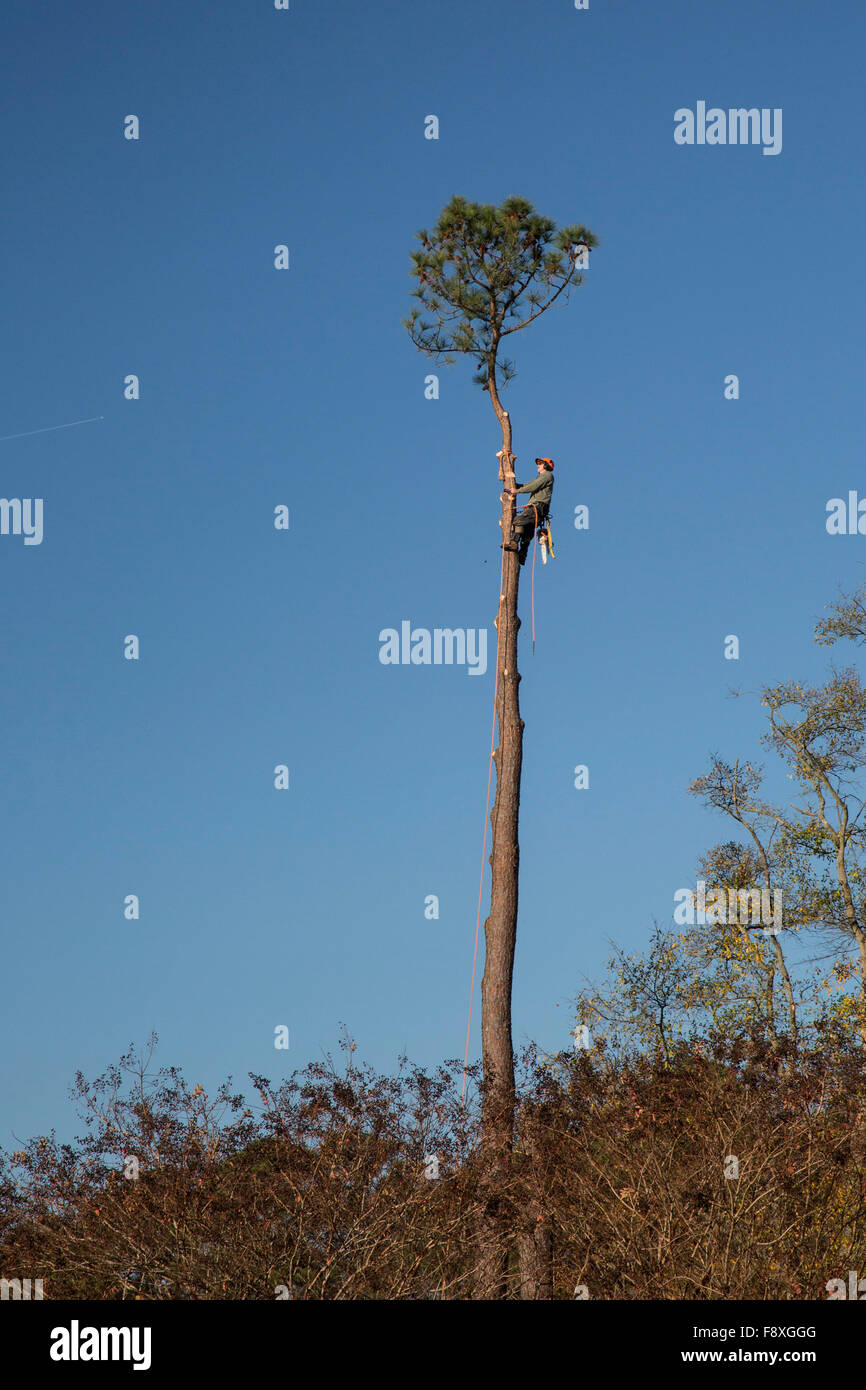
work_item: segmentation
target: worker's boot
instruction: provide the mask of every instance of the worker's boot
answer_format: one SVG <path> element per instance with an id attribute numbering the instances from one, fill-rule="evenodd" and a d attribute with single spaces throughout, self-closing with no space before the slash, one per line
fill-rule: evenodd
<path id="1" fill-rule="evenodd" d="M 517 528 L 511 526 L 507 537 L 504 541 L 502 547 L 504 550 L 519 551 L 520 532 Z"/>
<path id="2" fill-rule="evenodd" d="M 523 542 L 524 532 L 523 528 L 512 524 L 508 540 L 503 544 L 503 549 L 515 551 L 519 551 Z"/>

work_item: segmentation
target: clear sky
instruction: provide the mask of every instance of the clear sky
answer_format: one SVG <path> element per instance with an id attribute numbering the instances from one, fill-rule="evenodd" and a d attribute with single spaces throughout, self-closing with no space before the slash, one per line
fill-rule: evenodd
<path id="1" fill-rule="evenodd" d="M 2 495 L 44 500 L 43 543 L 0 534 L 4 621 L 2 890 L 4 949 L 2 1145 L 46 1129 L 77 1130 L 66 1091 L 78 1067 L 92 1077 L 155 1028 L 161 1060 L 209 1088 L 227 1074 L 279 1076 L 335 1047 L 345 1022 L 363 1058 L 388 1071 L 402 1050 L 423 1065 L 463 1054 L 481 851 L 493 681 L 459 666 L 383 666 L 378 633 L 401 625 L 493 630 L 499 575 L 498 424 L 467 363 L 440 371 L 440 399 L 424 399 L 429 364 L 405 334 L 412 238 L 455 193 L 490 203 L 518 193 L 559 223 L 584 222 L 602 241 L 579 292 L 514 340 L 518 377 L 507 390 L 521 480 L 537 453 L 555 458 L 554 563 L 536 571 L 536 655 L 521 633 L 525 735 L 514 1041 L 567 1047 L 573 993 L 602 967 L 612 939 L 638 950 L 694 875 L 698 854 L 730 832 L 685 792 L 712 752 L 755 757 L 762 725 L 755 701 L 729 699 L 729 688 L 828 671 L 811 631 L 825 603 L 861 578 L 866 539 L 826 534 L 826 500 L 866 486 L 863 464 L 863 66 L 866 13 L 852 2 L 594 0 L 581 12 L 568 0 L 294 0 L 195 0 L 49 6 L 9 0 L 3 9 Z M 783 148 L 675 144 L 675 110 L 698 105 L 783 110 Z M 740 660 L 724 660 L 726 635 L 740 637 Z M 589 765 L 590 789 L 574 789 L 575 765 Z M 140 638 L 140 660 L 123 659 L 126 635 Z M 124 919 L 126 895 L 139 895 L 140 920 Z M 275 245 L 289 246 L 290 269 L 274 269 Z M 589 531 L 573 529 L 578 504 L 590 507 Z M 289 766 L 289 790 L 274 789 L 275 765 Z M 140 400 L 123 398 L 128 374 L 140 377 Z M 739 375 L 740 399 L 724 399 L 727 374 Z M 272 1046 L 278 1024 L 290 1028 L 289 1051 Z M 272 525 L 277 505 L 291 509 L 287 532 Z"/>

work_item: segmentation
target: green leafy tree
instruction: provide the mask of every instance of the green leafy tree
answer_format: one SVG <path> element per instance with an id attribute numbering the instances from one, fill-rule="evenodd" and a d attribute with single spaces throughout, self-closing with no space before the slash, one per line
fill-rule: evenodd
<path id="1" fill-rule="evenodd" d="M 866 583 L 862 583 L 849 595 L 840 590 L 840 596 L 834 604 L 829 606 L 829 614 L 815 626 L 815 639 L 819 646 L 832 646 L 842 639 L 850 640 L 862 645 L 866 640 Z"/>
<path id="2" fill-rule="evenodd" d="M 740 905 L 753 887 L 780 895 L 788 910 L 783 930 L 794 930 L 792 895 L 783 888 L 782 866 L 792 862 L 792 854 L 781 854 L 773 842 L 784 828 L 784 816 L 761 799 L 762 769 L 735 761 L 732 765 L 714 756 L 708 773 L 696 779 L 689 792 L 702 798 L 707 806 L 728 815 L 750 837 L 748 847 L 730 841 L 710 852 L 702 866 L 702 873 L 714 886 L 737 894 L 737 922 L 711 925 L 709 935 L 715 938 L 717 960 L 726 960 L 731 984 L 736 971 L 763 976 L 764 1025 L 771 1039 L 779 1038 L 775 998 L 777 982 L 781 982 L 787 1011 L 787 1027 L 790 1038 L 797 1043 L 797 1002 L 780 934 L 764 934 L 750 921 L 741 921 Z M 781 837 L 790 850 L 790 837 Z"/>
<path id="3" fill-rule="evenodd" d="M 762 703 L 767 710 L 769 729 L 763 740 L 784 759 L 800 794 L 790 813 L 779 818 L 785 842 L 808 846 L 815 868 L 805 892 L 805 905 L 814 925 L 828 929 L 856 950 L 860 986 L 857 1012 L 862 1040 L 866 1043 L 866 896 L 864 892 L 864 853 L 866 849 L 863 784 L 866 767 L 866 691 L 857 672 L 852 669 L 835 673 L 822 687 L 788 681 L 762 690 Z"/>
<path id="4" fill-rule="evenodd" d="M 790 681 L 762 687 L 759 692 L 768 727 L 761 741 L 779 756 L 796 791 L 788 806 L 774 804 L 762 795 L 762 770 L 752 763 L 713 758 L 709 772 L 695 780 L 690 790 L 730 817 L 747 832 L 758 885 L 783 894 L 783 933 L 772 935 L 763 956 L 766 980 L 765 1023 L 771 1038 L 779 1036 L 774 1000 L 776 982 L 781 984 L 786 1003 L 788 1036 L 796 1043 L 798 1032 L 796 999 L 781 940 L 790 931 L 811 930 L 830 940 L 838 957 L 825 984 L 843 984 L 855 973 L 859 980 L 859 999 L 837 1000 L 831 1009 L 836 1021 L 855 1028 L 866 1042 L 866 893 L 864 889 L 866 842 L 864 775 L 866 771 L 866 691 L 856 670 L 837 671 L 822 686 Z M 856 611 L 842 603 L 817 631 L 827 640 L 851 634 L 858 621 Z M 725 886 L 739 887 L 737 866 L 731 861 Z M 853 973 L 847 962 L 853 951 L 857 957 Z"/>
<path id="5" fill-rule="evenodd" d="M 656 924 L 647 951 L 629 954 L 616 945 L 607 963 L 608 975 L 603 983 L 584 988 L 575 999 L 578 1030 L 585 1028 L 594 1046 L 603 1042 L 612 1055 L 625 1059 L 640 1053 L 652 1056 L 663 1066 L 668 1063 L 673 1045 L 694 1031 L 693 991 L 694 970 L 682 948 L 682 940 L 677 934 Z"/>

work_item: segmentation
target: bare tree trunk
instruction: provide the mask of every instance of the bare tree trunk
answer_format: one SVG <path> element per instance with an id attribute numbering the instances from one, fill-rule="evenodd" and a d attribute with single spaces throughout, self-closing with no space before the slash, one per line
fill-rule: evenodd
<path id="1" fill-rule="evenodd" d="M 855 936 L 859 957 L 860 983 L 860 1032 L 862 1041 L 866 1044 L 866 934 L 858 927 Z"/>
<path id="2" fill-rule="evenodd" d="M 793 989 L 784 954 L 781 945 L 776 936 L 772 933 L 771 938 L 778 968 L 782 979 L 788 1012 L 788 1022 L 789 1032 L 792 1042 L 796 1045 L 798 1041 L 798 1028 L 796 1006 Z"/>
<path id="3" fill-rule="evenodd" d="M 512 985 L 517 925 L 519 858 L 518 829 L 523 723 L 520 716 L 517 663 L 519 564 L 515 550 L 503 551 L 503 578 L 497 617 L 497 699 L 498 744 L 493 755 L 496 769 L 496 792 L 491 814 L 491 907 L 485 926 L 485 965 L 482 983 L 482 1045 L 484 1085 L 482 1100 L 482 1177 L 484 1206 L 479 1235 L 479 1262 L 476 1280 L 476 1298 L 497 1299 L 506 1295 L 509 1253 L 514 1236 L 507 1201 L 513 1147 L 515 1092 L 511 1016 Z M 501 477 L 507 484 L 514 481 L 511 423 L 508 414 L 502 408 L 491 373 L 489 384 L 491 399 L 502 429 Z M 513 498 L 503 496 L 501 523 L 504 543 L 510 539 L 514 507 Z"/>
<path id="4" fill-rule="evenodd" d="M 552 1256 L 552 1236 L 548 1225 L 540 1224 L 533 1229 L 522 1231 L 518 1237 L 518 1247 L 520 1278 L 520 1298 L 524 1301 L 548 1301 L 553 1299 Z"/>
<path id="5" fill-rule="evenodd" d="M 525 1161 L 523 1170 L 525 1185 L 522 1208 L 522 1227 L 518 1236 L 518 1246 L 521 1300 L 553 1300 L 553 1235 L 545 1215 L 543 1194 L 545 1190 L 541 1165 L 541 1151 L 533 1133 L 531 1116 L 524 1116 L 521 1122 L 521 1144 Z"/>
<path id="6" fill-rule="evenodd" d="M 790 1036 L 795 1047 L 798 1041 L 798 1029 L 796 1005 L 792 985 L 783 950 L 777 936 L 774 932 L 771 937 L 777 967 L 781 976 L 788 1009 L 788 1021 Z M 738 814 L 737 818 L 749 832 L 756 846 L 762 863 L 765 887 L 768 895 L 771 891 L 772 876 L 769 859 L 765 848 L 752 826 Z M 773 1010 L 774 1006 L 773 985 L 771 985 L 770 1015 L 772 1022 L 771 1030 L 775 1042 L 776 1031 Z"/>
<path id="7" fill-rule="evenodd" d="M 847 844 L 848 814 L 847 806 L 843 802 L 840 811 L 841 824 L 836 836 L 837 877 L 842 894 L 848 927 L 857 945 L 860 963 L 860 1010 L 859 1029 L 862 1041 L 866 1044 L 866 937 L 857 915 L 849 880 L 845 858 L 845 852 Z"/>

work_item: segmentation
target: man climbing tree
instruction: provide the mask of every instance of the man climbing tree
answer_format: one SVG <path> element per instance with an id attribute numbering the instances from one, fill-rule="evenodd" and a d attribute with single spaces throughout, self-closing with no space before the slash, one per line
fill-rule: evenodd
<path id="1" fill-rule="evenodd" d="M 506 487 L 506 491 L 515 496 L 520 493 L 530 493 L 530 503 L 521 510 L 514 519 L 513 540 L 505 543 L 503 549 L 517 549 L 519 564 L 524 565 L 531 541 L 537 530 L 548 516 L 554 481 L 553 476 L 554 462 L 548 458 L 536 458 L 538 476 L 526 484 Z"/>
<path id="2" fill-rule="evenodd" d="M 404 322 L 416 346 L 428 356 L 450 365 L 459 353 L 476 359 L 475 381 L 488 393 L 501 429 L 502 443 L 499 460 L 502 542 L 511 543 L 515 484 L 511 419 L 500 402 L 499 389 L 515 375 L 513 361 L 499 356 L 508 338 L 534 321 L 581 282 L 580 270 L 597 239 L 585 226 L 571 225 L 557 230 L 554 222 L 538 214 L 528 200 L 510 196 L 498 207 L 455 197 L 443 210 L 433 230 L 417 233 L 421 248 L 412 252 L 415 296 L 421 303 Z M 516 551 L 503 548 L 501 585 L 497 620 L 496 705 L 498 745 L 493 755 L 496 771 L 496 792 L 491 814 L 491 904 L 485 927 L 486 954 L 482 988 L 482 1159 L 484 1215 L 479 1236 L 479 1262 L 475 1296 L 491 1300 L 505 1296 L 509 1251 L 514 1236 L 505 1197 L 511 1170 L 515 1100 L 511 1005 L 518 903 L 518 823 L 523 723 L 519 712 L 517 655 L 519 563 Z"/>

